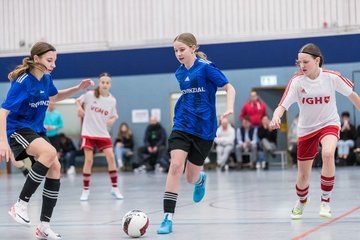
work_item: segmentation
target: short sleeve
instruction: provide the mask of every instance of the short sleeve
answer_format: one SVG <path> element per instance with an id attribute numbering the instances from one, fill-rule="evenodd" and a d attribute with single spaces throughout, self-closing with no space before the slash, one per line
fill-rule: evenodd
<path id="1" fill-rule="evenodd" d="M 343 95 L 347 97 L 353 92 L 353 83 L 348 79 L 344 77 L 339 74 L 334 75 L 333 76 L 335 79 L 335 90 Z"/>
<path id="2" fill-rule="evenodd" d="M 284 107 L 287 111 L 289 109 L 291 105 L 297 101 L 297 93 L 296 86 L 297 80 L 296 78 L 292 78 L 289 82 L 287 86 L 279 104 L 279 105 Z"/>
<path id="3" fill-rule="evenodd" d="M 112 116 L 118 118 L 117 105 L 115 97 L 114 99 L 113 97 L 114 101 L 112 112 Z"/>
<path id="4" fill-rule="evenodd" d="M 206 68 L 207 74 L 207 78 L 209 79 L 216 84 L 217 87 L 222 87 L 230 82 L 228 80 L 226 77 L 216 66 L 212 64 L 208 64 Z"/>
<path id="5" fill-rule="evenodd" d="M 49 97 L 50 97 L 54 96 L 58 94 L 58 91 L 54 84 L 52 79 L 50 75 L 48 76 L 50 76 L 49 81 L 49 88 L 48 93 Z"/>
<path id="6" fill-rule="evenodd" d="M 16 81 L 13 81 L 9 90 L 7 96 L 5 100 L 2 104 L 1 107 L 7 110 L 15 112 L 18 112 L 19 108 L 22 106 L 22 102 L 27 99 L 28 95 L 28 94 L 24 85 Z"/>
<path id="7" fill-rule="evenodd" d="M 83 94 L 77 98 L 77 101 L 81 102 L 79 103 L 82 104 L 86 102 L 86 98 L 88 97 L 86 97 L 89 92 L 87 92 Z"/>

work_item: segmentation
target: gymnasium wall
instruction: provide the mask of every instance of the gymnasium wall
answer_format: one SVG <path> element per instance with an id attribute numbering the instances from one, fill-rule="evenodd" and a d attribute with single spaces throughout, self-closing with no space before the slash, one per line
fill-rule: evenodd
<path id="1" fill-rule="evenodd" d="M 194 32 L 203 43 L 235 42 L 262 39 L 297 37 L 305 35 L 325 35 L 339 33 L 359 31 L 360 19 L 360 3 L 356 0 L 211 0 L 68 0 L 0 0 L 0 32 L 5 34 L 0 34 L 0 55 L 24 53 L 35 41 L 42 40 L 48 41 L 56 45 L 61 52 L 120 49 L 156 46 L 169 46 L 172 39 L 181 32 Z"/>
<path id="2" fill-rule="evenodd" d="M 178 85 L 174 76 L 178 63 L 174 56 L 172 48 L 167 47 L 163 48 L 154 48 L 130 50 L 105 51 L 65 54 L 59 54 L 56 69 L 53 74 L 56 86 L 60 89 L 68 87 L 78 83 L 82 78 L 90 77 L 95 80 L 101 71 L 109 71 L 113 76 L 113 85 L 112 92 L 118 101 L 119 121 L 114 125 L 113 137 L 116 133 L 121 121 L 129 122 L 135 133 L 135 140 L 137 145 L 142 144 L 142 139 L 146 123 L 132 123 L 131 112 L 135 109 L 161 109 L 161 122 L 168 132 L 170 131 L 170 94 L 178 92 Z M 360 34 L 323 37 L 271 40 L 237 43 L 202 45 L 201 50 L 205 51 L 209 56 L 224 72 L 237 91 L 235 114 L 237 119 L 241 106 L 246 102 L 250 89 L 261 87 L 260 76 L 277 75 L 277 86 L 286 86 L 288 81 L 298 69 L 294 65 L 298 49 L 307 42 L 314 42 L 320 46 L 325 57 L 325 68 L 339 71 L 345 76 L 351 79 L 356 78 L 356 90 L 359 91 L 357 85 L 360 81 L 360 73 L 352 73 L 360 70 L 360 44 L 354 44 L 359 42 Z M 8 70 L 20 62 L 21 57 L 2 57 L 0 61 L 1 76 L 0 89 L 0 100 L 4 100 L 9 83 L 6 77 Z M 346 110 L 353 114 L 353 108 L 347 99 L 339 94 L 338 99 L 339 112 Z M 288 114 L 290 122 L 297 111 L 297 107 L 293 106 Z M 67 117 L 76 119 L 76 113 L 70 111 Z M 360 115 L 356 113 L 356 119 L 360 119 Z M 358 125 L 360 120 L 356 120 Z"/>

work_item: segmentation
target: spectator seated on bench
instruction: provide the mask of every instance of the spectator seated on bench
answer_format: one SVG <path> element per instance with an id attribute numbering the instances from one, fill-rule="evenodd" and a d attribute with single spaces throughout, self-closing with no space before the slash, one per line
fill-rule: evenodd
<path id="1" fill-rule="evenodd" d="M 216 145 L 217 164 L 220 168 L 221 170 L 225 170 L 230 154 L 233 152 L 235 143 L 235 131 L 234 129 L 228 121 L 228 118 L 222 118 L 221 121 L 216 133 L 216 137 L 214 141 Z"/>
<path id="2" fill-rule="evenodd" d="M 245 165 L 249 165 L 252 169 L 254 167 L 255 159 L 256 161 L 257 151 L 257 147 L 258 143 L 257 136 L 257 128 L 253 127 L 250 122 L 248 117 L 246 116 L 245 115 L 242 121 L 242 126 L 237 129 L 236 134 L 236 142 L 235 151 L 236 159 L 239 164 L 243 165 L 245 164 L 244 159 L 243 160 L 244 155 L 249 155 L 250 163 Z"/>
<path id="3" fill-rule="evenodd" d="M 350 153 L 352 152 L 355 145 L 355 140 L 357 136 L 357 132 L 356 131 L 355 126 L 350 123 L 350 116 L 349 112 L 343 112 L 341 116 L 341 122 L 340 137 L 338 141 L 337 148 L 337 159 L 336 163 L 339 165 L 348 165 L 347 163 L 349 159 Z"/>
<path id="4" fill-rule="evenodd" d="M 115 156 L 117 164 L 118 169 L 122 170 L 123 171 L 132 171 L 133 169 L 133 165 L 132 158 L 134 155 L 133 149 L 134 147 L 133 135 L 132 128 L 131 130 L 127 124 L 128 123 L 121 123 L 119 129 L 117 137 L 115 140 L 114 146 Z"/>
<path id="5" fill-rule="evenodd" d="M 60 152 L 60 160 L 63 164 L 63 169 L 64 173 L 70 174 L 74 174 L 76 173 L 75 166 L 75 160 L 77 156 L 84 156 L 83 150 L 78 150 L 75 146 L 72 140 L 63 133 L 61 133 L 57 136 L 59 136 Z"/>
<path id="6" fill-rule="evenodd" d="M 150 123 L 145 131 L 144 138 L 144 146 L 138 148 L 139 167 L 133 170 L 136 172 L 143 172 L 154 171 L 156 164 L 159 164 L 162 169 L 162 171 L 167 172 L 169 167 L 169 162 L 166 145 L 166 140 L 167 138 L 165 129 L 161 125 L 156 117 L 152 116 L 150 119 Z"/>
<path id="7" fill-rule="evenodd" d="M 267 165 L 266 163 L 270 161 L 270 158 L 274 158 L 275 156 L 275 151 L 277 147 L 277 130 L 270 130 L 269 122 L 270 124 L 269 118 L 265 115 L 264 115 L 261 120 L 261 126 L 258 128 L 257 133 L 258 138 L 259 142 L 259 151 L 263 152 L 261 153 L 263 154 L 258 154 L 263 157 L 258 157 L 256 165 L 257 170 L 258 169 L 260 168 L 265 169 Z"/>

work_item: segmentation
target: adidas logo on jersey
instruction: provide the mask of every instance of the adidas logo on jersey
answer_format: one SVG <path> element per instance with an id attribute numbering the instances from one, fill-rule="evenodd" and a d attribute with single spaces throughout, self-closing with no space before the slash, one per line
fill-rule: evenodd
<path id="1" fill-rule="evenodd" d="M 184 81 L 190 81 L 189 77 L 187 76 Z"/>
<path id="2" fill-rule="evenodd" d="M 306 94 L 307 93 L 305 89 L 303 88 L 302 87 L 301 93 Z"/>

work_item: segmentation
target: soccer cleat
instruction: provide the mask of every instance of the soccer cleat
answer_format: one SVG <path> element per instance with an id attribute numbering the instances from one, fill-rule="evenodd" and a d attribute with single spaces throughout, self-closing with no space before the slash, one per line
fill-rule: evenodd
<path id="1" fill-rule="evenodd" d="M 53 230 L 51 230 L 50 226 L 45 224 L 40 223 L 36 229 L 35 234 L 35 235 L 37 239 L 46 240 L 58 240 L 62 239 L 60 235 L 60 234 L 53 232 Z"/>
<path id="2" fill-rule="evenodd" d="M 88 201 L 89 196 L 90 192 L 90 190 L 87 190 L 83 189 L 80 199 L 80 201 Z"/>
<path id="3" fill-rule="evenodd" d="M 195 184 L 193 195 L 193 201 L 197 203 L 198 202 L 200 202 L 203 198 L 205 194 L 205 187 L 207 176 L 205 172 L 200 172 L 200 175 L 202 179 L 202 182 L 198 184 Z"/>
<path id="4" fill-rule="evenodd" d="M 119 200 L 124 199 L 123 195 L 121 194 L 118 188 L 112 187 L 111 192 L 111 193 L 115 198 Z"/>
<path id="5" fill-rule="evenodd" d="M 329 203 L 327 202 L 322 201 L 320 205 L 320 210 L 319 215 L 322 217 L 327 218 L 331 218 L 331 209 Z"/>
<path id="6" fill-rule="evenodd" d="M 31 224 L 30 220 L 29 219 L 27 210 L 27 206 L 25 206 L 19 202 L 16 202 L 11 208 L 8 213 L 15 221 L 21 224 L 26 226 L 30 226 Z"/>
<path id="7" fill-rule="evenodd" d="M 305 207 L 309 201 L 309 197 L 305 203 L 302 203 L 298 200 L 295 205 L 293 209 L 292 208 L 291 217 L 293 220 L 298 220 L 302 218 L 303 211 Z"/>
<path id="8" fill-rule="evenodd" d="M 168 234 L 172 232 L 172 221 L 170 220 L 168 220 L 168 216 L 166 213 L 166 216 L 161 224 L 160 228 L 157 231 L 158 234 Z"/>

